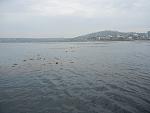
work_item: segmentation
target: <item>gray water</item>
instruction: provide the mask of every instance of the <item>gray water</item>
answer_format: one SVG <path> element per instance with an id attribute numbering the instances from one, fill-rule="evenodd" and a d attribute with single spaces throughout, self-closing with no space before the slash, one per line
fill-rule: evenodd
<path id="1" fill-rule="evenodd" d="M 0 43 L 0 113 L 150 113 L 150 41 L 141 41 L 121 42 L 94 42 L 66 43 L 62 42 L 52 43 Z"/>

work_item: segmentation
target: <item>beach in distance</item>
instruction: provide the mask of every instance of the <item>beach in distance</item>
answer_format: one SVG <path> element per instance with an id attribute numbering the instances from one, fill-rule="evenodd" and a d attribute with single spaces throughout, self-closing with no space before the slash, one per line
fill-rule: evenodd
<path id="1" fill-rule="evenodd" d="M 23 43 L 20 42 L 16 43 L 9 42 L 5 43 L 0 43 L 0 113 L 150 113 L 150 41 L 146 41 L 106 41 L 84 42 L 41 42 L 33 43 L 29 42 Z"/>

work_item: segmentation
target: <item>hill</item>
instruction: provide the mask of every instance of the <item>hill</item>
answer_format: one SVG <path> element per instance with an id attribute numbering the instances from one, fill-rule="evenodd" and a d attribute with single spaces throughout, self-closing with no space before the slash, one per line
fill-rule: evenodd
<path id="1" fill-rule="evenodd" d="M 104 30 L 106 31 L 102 31 L 88 34 L 76 37 L 71 40 L 74 41 L 91 41 L 106 40 L 143 40 L 148 39 L 147 33 L 143 33 L 129 32 L 122 32 L 116 31 Z"/>

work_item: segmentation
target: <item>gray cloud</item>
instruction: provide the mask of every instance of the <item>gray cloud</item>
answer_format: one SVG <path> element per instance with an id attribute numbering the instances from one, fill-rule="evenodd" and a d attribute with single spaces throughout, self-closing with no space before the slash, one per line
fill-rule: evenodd
<path id="1" fill-rule="evenodd" d="M 0 3 L 0 37 L 18 37 L 25 36 L 30 37 L 29 33 L 30 34 L 43 34 L 40 37 L 44 36 L 49 37 L 73 37 L 78 35 L 96 31 L 108 29 L 113 30 L 128 31 L 132 31 L 143 32 L 150 29 L 150 25 L 149 21 L 150 19 L 150 13 L 149 15 L 150 7 L 150 0 L 125 0 L 127 1 L 121 0 L 81 0 L 23 0 L 1 0 Z"/>

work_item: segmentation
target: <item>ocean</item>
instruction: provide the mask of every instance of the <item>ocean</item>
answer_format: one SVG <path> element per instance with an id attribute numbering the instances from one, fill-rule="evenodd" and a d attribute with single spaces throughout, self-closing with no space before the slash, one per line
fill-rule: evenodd
<path id="1" fill-rule="evenodd" d="M 105 41 L 103 42 L 68 42 L 28 43 L 0 43 L 0 113 L 150 113 L 150 41 Z"/>

